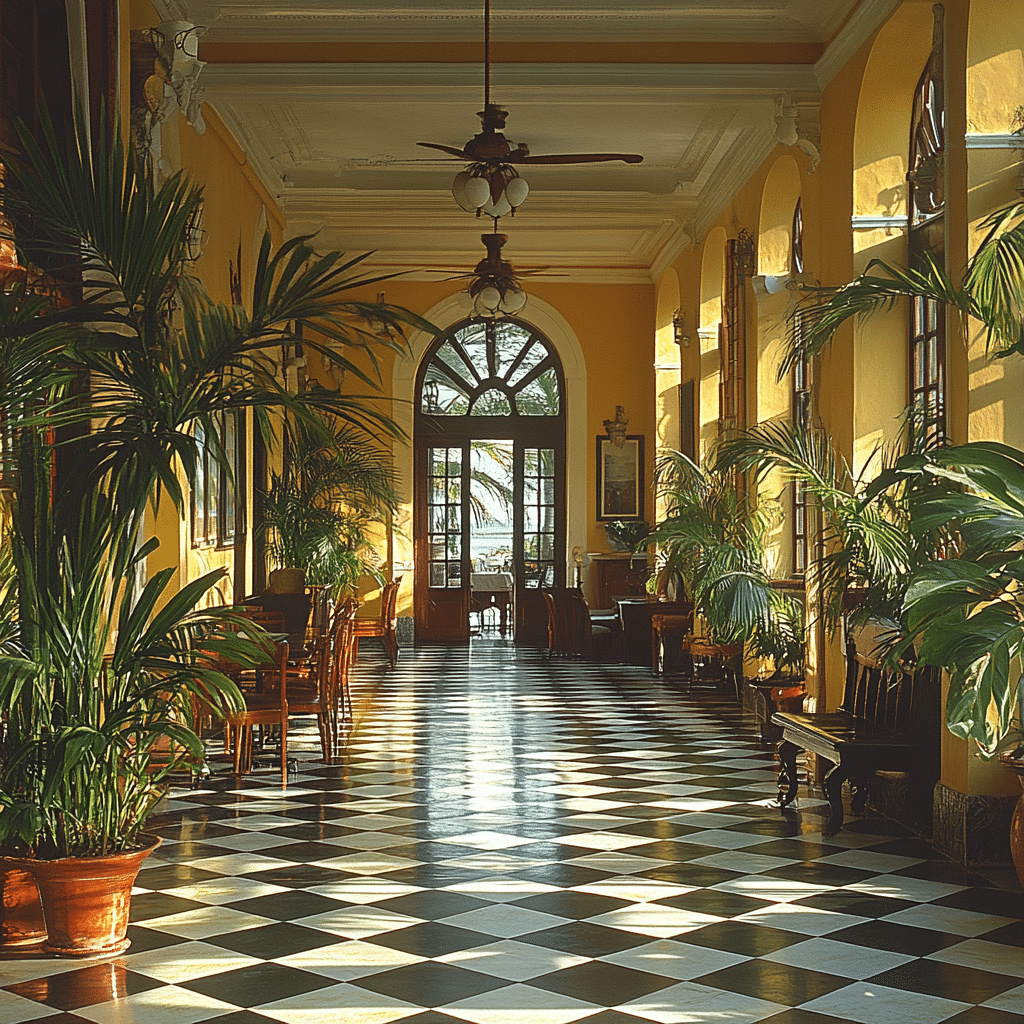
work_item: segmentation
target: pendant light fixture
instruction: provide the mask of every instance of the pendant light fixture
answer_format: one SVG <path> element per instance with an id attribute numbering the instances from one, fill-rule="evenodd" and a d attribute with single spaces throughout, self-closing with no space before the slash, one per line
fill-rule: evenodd
<path id="1" fill-rule="evenodd" d="M 518 174 L 517 167 L 531 164 L 562 165 L 621 161 L 633 164 L 642 162 L 642 155 L 623 153 L 592 153 L 531 155 L 528 146 L 521 142 L 514 145 L 503 134 L 508 112 L 490 100 L 490 0 L 484 0 L 484 109 L 476 115 L 481 118 L 482 130 L 460 149 L 447 145 L 421 142 L 416 145 L 440 151 L 467 163 L 465 169 L 456 175 L 452 190 L 457 203 L 466 211 L 498 218 L 513 214 L 529 194 L 529 186 Z"/>
<path id="2" fill-rule="evenodd" d="M 479 317 L 496 318 L 521 312 L 527 303 L 527 296 L 512 266 L 502 258 L 501 249 L 508 239 L 507 235 L 496 232 L 480 235 L 487 251 L 487 256 L 479 262 L 470 276 L 472 279 L 467 296 L 474 314 Z"/>

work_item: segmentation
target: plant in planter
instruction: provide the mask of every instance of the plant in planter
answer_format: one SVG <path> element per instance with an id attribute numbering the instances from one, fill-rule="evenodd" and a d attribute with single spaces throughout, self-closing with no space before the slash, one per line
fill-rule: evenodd
<path id="1" fill-rule="evenodd" d="M 267 426 L 268 410 L 283 409 L 300 421 L 316 410 L 358 428 L 398 430 L 365 400 L 328 392 L 294 396 L 274 377 L 272 355 L 302 324 L 327 341 L 306 346 L 353 345 L 367 352 L 383 342 L 360 325 L 368 310 L 394 327 L 423 321 L 399 308 L 344 302 L 338 293 L 369 280 L 349 272 L 359 262 L 313 252 L 305 238 L 291 241 L 274 255 L 267 237 L 257 261 L 251 311 L 214 303 L 186 268 L 185 231 L 202 199 L 200 190 L 180 174 L 157 186 L 112 130 L 94 147 L 86 130 L 62 141 L 46 126 L 41 143 L 22 131 L 23 159 L 8 158 L 0 211 L 13 226 L 22 264 L 47 267 L 50 297 L 17 284 L 6 289 L 0 309 L 0 412 L 4 427 L 4 483 L 10 487 L 11 530 L 9 551 L 17 584 L 17 625 L 0 652 L 0 716 L 6 723 L 0 747 L 0 846 L 5 854 L 22 854 L 33 872 L 84 858 L 94 868 L 109 856 L 128 859 L 127 887 L 139 865 L 142 828 L 173 765 L 202 757 L 191 720 L 194 697 L 217 709 L 237 706 L 239 693 L 212 665 L 218 653 L 250 665 L 263 657 L 259 631 L 234 632 L 231 611 L 193 612 L 216 578 L 205 576 L 171 596 L 169 571 L 145 580 L 145 563 L 155 544 L 144 537 L 147 506 L 158 498 L 183 503 L 182 478 L 194 480 L 200 453 L 194 427 L 215 438 L 217 418 L 248 407 Z M 123 948 L 123 924 L 102 926 L 98 936 L 58 936 L 59 913 L 43 908 L 52 946 L 66 955 Z M 372 384 L 372 378 L 334 347 L 330 357 Z M 109 898 L 107 911 L 127 909 L 126 895 Z M 79 296 L 79 301 L 52 300 L 54 291 Z M 227 464 L 227 454 L 214 445 L 213 455 Z"/>
<path id="2" fill-rule="evenodd" d="M 678 574 L 713 642 L 722 645 L 749 645 L 751 652 L 774 657 L 778 671 L 802 664 L 803 636 L 802 609 L 794 597 L 775 588 L 767 566 L 768 536 L 779 510 L 771 501 L 755 506 L 739 488 L 737 475 L 720 459 L 722 449 L 714 449 L 701 467 L 680 452 L 669 452 L 659 460 L 656 477 L 660 493 L 667 506 L 667 516 L 653 527 L 649 539 L 658 545 L 664 572 Z"/>
<path id="3" fill-rule="evenodd" d="M 604 523 L 604 528 L 611 543 L 616 550 L 631 551 L 637 550 L 647 538 L 652 530 L 650 526 L 645 520 L 615 520 Z"/>
<path id="4" fill-rule="evenodd" d="M 281 474 L 274 473 L 263 501 L 263 518 L 259 528 L 267 539 L 267 554 L 274 565 L 302 569 L 308 584 L 330 586 L 337 596 L 353 589 L 361 576 L 369 575 L 383 583 L 378 566 L 380 561 L 369 539 L 368 526 L 393 514 L 397 506 L 390 453 L 367 440 L 364 433 L 343 425 L 332 432 L 325 427 L 319 434 L 303 428 L 293 432 L 292 455 Z"/>

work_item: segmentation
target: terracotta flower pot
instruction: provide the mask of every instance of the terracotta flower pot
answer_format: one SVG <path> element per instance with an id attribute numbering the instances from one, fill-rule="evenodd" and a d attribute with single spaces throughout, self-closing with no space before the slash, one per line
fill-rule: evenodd
<path id="1" fill-rule="evenodd" d="M 1010 850 L 1018 878 L 1024 888 L 1024 761 L 1013 758 L 1003 754 L 999 759 L 1001 765 L 1016 774 L 1022 788 L 1022 793 L 1015 807 L 1011 822 L 1010 835 Z"/>
<path id="2" fill-rule="evenodd" d="M 5 950 L 25 948 L 41 944 L 47 937 L 37 886 L 31 874 L 23 868 L 0 864 L 0 949 Z"/>
<path id="3" fill-rule="evenodd" d="M 7 865 L 22 867 L 31 873 L 38 887 L 47 934 L 43 950 L 58 956 L 73 957 L 107 956 L 123 952 L 131 943 L 126 937 L 129 916 L 131 890 L 143 861 L 160 843 L 159 837 L 144 836 L 145 845 L 142 849 L 101 857 L 64 858 L 52 861 L 8 859 Z"/>

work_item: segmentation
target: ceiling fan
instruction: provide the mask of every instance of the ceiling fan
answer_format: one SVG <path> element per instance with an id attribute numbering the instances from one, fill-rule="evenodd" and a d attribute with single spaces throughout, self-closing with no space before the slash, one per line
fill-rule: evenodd
<path id="1" fill-rule="evenodd" d="M 484 109 L 478 113 L 483 129 L 460 149 L 440 144 L 421 142 L 416 145 L 436 150 L 469 162 L 470 166 L 456 177 L 452 192 L 460 206 L 469 211 L 481 212 L 496 218 L 514 211 L 525 199 L 530 187 L 519 176 L 517 167 L 528 165 L 558 165 L 621 161 L 633 164 L 642 162 L 643 156 L 635 154 L 608 153 L 558 154 L 531 156 L 527 145 L 520 142 L 514 146 L 503 134 L 508 111 L 490 100 L 490 0 L 484 0 Z"/>

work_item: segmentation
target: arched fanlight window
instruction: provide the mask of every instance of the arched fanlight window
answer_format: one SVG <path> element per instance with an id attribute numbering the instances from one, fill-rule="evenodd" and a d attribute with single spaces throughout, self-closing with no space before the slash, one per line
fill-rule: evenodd
<path id="1" fill-rule="evenodd" d="M 420 413 L 434 416 L 486 416 L 507 417 L 530 416 L 559 416 L 562 408 L 561 374 L 558 359 L 546 338 L 523 323 L 508 319 L 463 321 L 444 335 L 426 366 L 421 389 Z"/>

